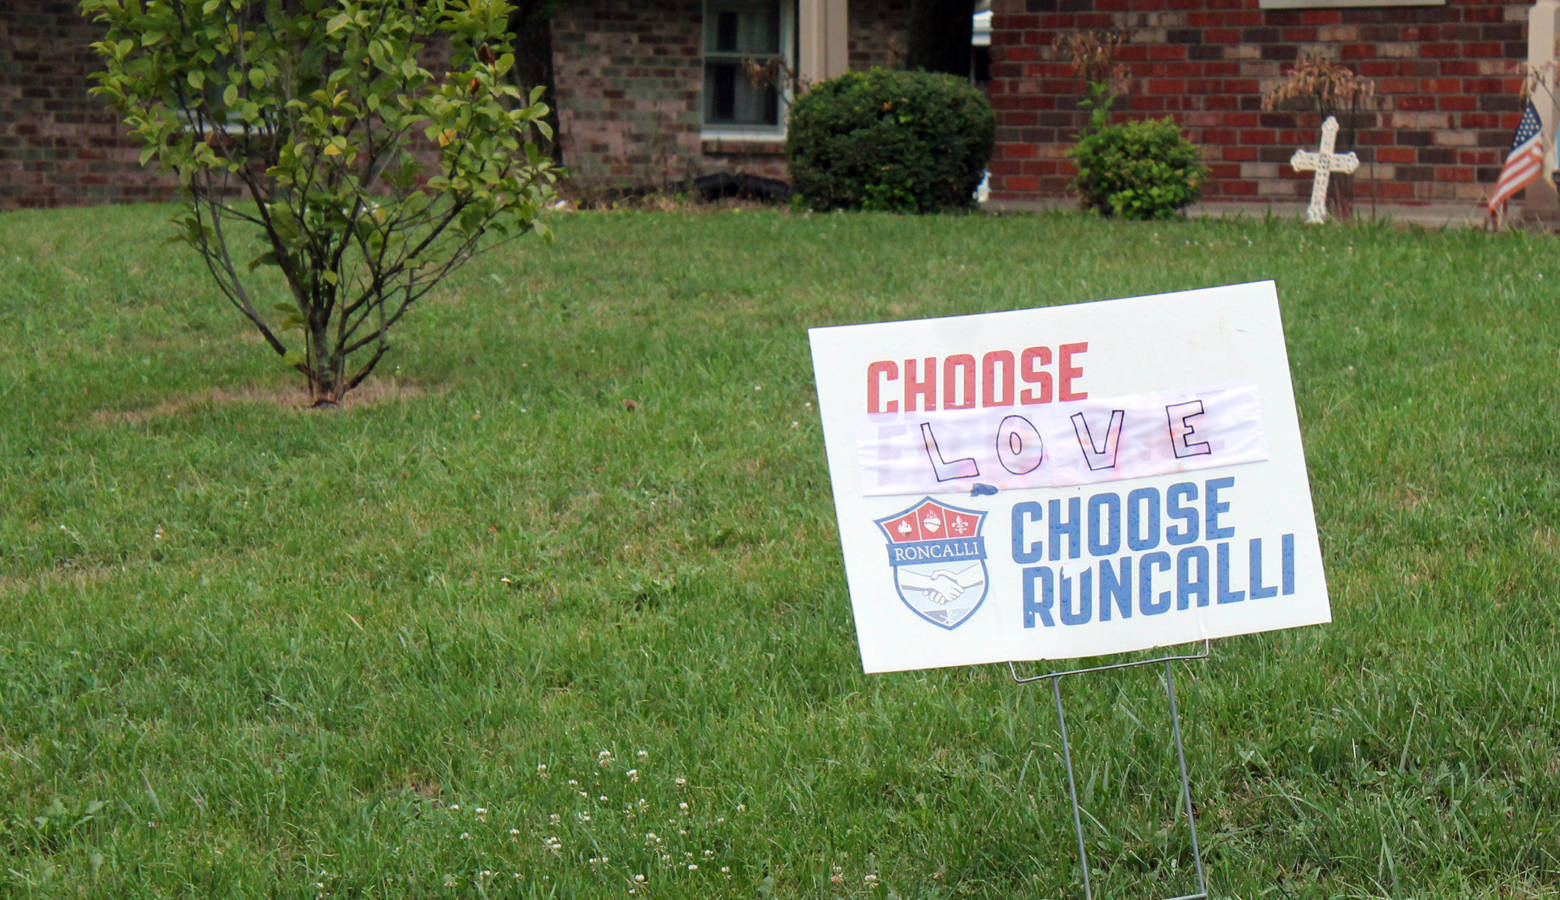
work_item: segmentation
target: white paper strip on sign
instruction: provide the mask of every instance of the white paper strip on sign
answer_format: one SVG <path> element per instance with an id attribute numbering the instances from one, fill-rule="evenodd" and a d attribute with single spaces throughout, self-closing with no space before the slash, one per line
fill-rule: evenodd
<path id="1" fill-rule="evenodd" d="M 869 672 L 997 662 L 1090 656 L 1330 621 L 1330 613 L 1274 284 L 1269 282 L 1157 296 L 943 319 L 811 329 L 810 337 L 838 523 L 863 666 Z"/>
<path id="2" fill-rule="evenodd" d="M 1004 489 L 1088 484 L 1260 461 L 1267 457 L 1258 388 L 1253 384 L 1236 387 L 1155 391 L 1128 396 L 1085 400 L 1045 407 L 1017 407 L 1010 401 L 1005 405 L 892 413 L 868 411 L 858 418 L 856 446 L 864 495 L 896 495 L 967 490 L 978 484 Z"/>

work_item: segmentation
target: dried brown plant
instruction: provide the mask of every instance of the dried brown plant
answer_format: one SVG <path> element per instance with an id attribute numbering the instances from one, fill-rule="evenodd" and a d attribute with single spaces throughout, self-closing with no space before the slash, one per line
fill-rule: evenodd
<path id="1" fill-rule="evenodd" d="M 794 70 L 781 58 L 776 56 L 761 60 L 747 58 L 742 61 L 743 76 L 756 88 L 774 87 L 777 91 L 788 92 L 793 98 L 809 91 L 814 84 L 813 80 L 802 76 Z"/>
<path id="2" fill-rule="evenodd" d="M 1054 47 L 1068 58 L 1069 64 L 1076 74 L 1086 82 L 1106 84 L 1111 93 L 1124 93 L 1129 85 L 1126 67 L 1116 62 L 1116 54 L 1125 39 L 1124 33 L 1114 29 L 1069 32 L 1059 35 L 1054 42 Z"/>
<path id="3" fill-rule="evenodd" d="M 1374 82 L 1314 51 L 1302 55 L 1297 65 L 1288 72 L 1284 81 L 1263 95 L 1261 106 L 1263 110 L 1298 109 L 1316 112 L 1323 117 L 1345 112 L 1352 115 L 1368 103 L 1375 93 Z"/>

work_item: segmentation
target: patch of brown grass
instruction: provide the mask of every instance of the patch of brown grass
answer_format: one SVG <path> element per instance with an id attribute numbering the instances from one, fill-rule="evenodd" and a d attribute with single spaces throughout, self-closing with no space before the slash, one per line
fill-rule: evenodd
<path id="1" fill-rule="evenodd" d="M 289 382 L 284 385 L 249 385 L 233 390 L 215 386 L 202 391 L 168 398 L 152 406 L 125 410 L 97 410 L 91 416 L 93 423 L 137 425 L 182 414 L 192 409 L 208 406 L 254 403 L 269 405 L 279 409 L 310 410 L 311 406 L 309 395 L 300 382 Z M 371 378 L 348 394 L 338 408 L 344 410 L 401 402 L 424 395 L 428 392 L 419 385 L 395 379 Z"/>

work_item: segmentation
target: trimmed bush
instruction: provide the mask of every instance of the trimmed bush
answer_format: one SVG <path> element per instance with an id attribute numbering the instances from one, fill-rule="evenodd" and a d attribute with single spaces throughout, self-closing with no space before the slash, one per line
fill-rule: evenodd
<path id="1" fill-rule="evenodd" d="M 1159 120 L 1138 121 L 1105 126 L 1086 133 L 1069 152 L 1079 170 L 1071 186 L 1086 208 L 1096 209 L 1106 216 L 1145 220 L 1172 218 L 1199 197 L 1206 173 L 1196 146 L 1184 138 L 1177 123 L 1169 117 Z"/>
<path id="2" fill-rule="evenodd" d="M 985 97 L 966 81 L 950 75 L 876 68 L 863 72 L 851 72 L 823 82 L 795 101 L 790 112 L 786 147 L 791 177 L 798 203 L 813 210 L 854 209 L 922 213 L 971 207 L 993 146 L 994 112 Z"/>

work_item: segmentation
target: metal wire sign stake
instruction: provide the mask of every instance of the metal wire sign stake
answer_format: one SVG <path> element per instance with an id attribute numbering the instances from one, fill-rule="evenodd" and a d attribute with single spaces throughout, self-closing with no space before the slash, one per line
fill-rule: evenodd
<path id="1" fill-rule="evenodd" d="M 1172 663 L 1179 661 L 1200 660 L 1210 657 L 1211 643 L 1205 639 L 1202 651 L 1194 654 L 1168 655 L 1145 660 L 1050 672 L 1041 675 L 1020 676 L 1013 661 L 1007 662 L 1014 682 L 1021 684 L 1050 680 L 1057 715 L 1073 821 L 1077 841 L 1079 865 L 1085 900 L 1092 900 L 1092 888 L 1080 807 L 1078 799 L 1069 737 L 1060 686 L 1061 680 L 1066 677 L 1162 663 L 1181 786 L 1180 805 L 1185 811 L 1197 882 L 1196 893 L 1177 896 L 1166 900 L 1206 900 L 1208 893 L 1204 863 L 1200 852 L 1174 686 Z"/>

